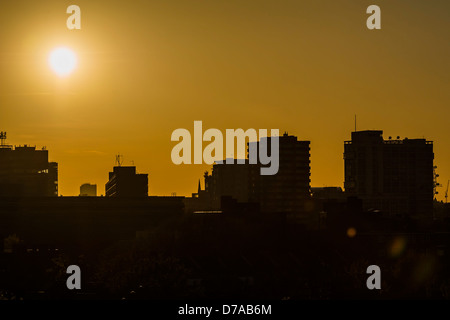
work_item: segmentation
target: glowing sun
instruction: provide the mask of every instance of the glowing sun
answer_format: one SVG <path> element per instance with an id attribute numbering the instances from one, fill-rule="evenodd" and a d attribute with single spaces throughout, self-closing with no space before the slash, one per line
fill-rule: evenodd
<path id="1" fill-rule="evenodd" d="M 70 49 L 66 47 L 60 47 L 53 50 L 50 54 L 48 58 L 48 62 L 51 68 L 57 75 L 62 77 L 67 76 L 73 72 L 77 65 L 77 57 L 75 53 Z"/>

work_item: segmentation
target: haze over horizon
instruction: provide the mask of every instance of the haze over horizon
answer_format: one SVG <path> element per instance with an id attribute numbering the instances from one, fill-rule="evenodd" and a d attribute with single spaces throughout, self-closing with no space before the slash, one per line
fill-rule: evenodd
<path id="1" fill-rule="evenodd" d="M 42 1 L 31 3 L 20 0 L 0 6 L 0 63 L 2 71 L 0 79 L 0 131 L 8 131 L 8 144 L 46 146 L 51 160 L 59 163 L 59 193 L 65 196 L 78 196 L 80 185 L 87 182 L 98 184 L 98 194 L 104 194 L 104 186 L 118 153 L 124 155 L 124 165 L 135 164 L 139 172 L 149 174 L 149 195 L 189 195 L 197 190 L 197 184 L 210 165 L 173 165 L 170 152 L 176 143 L 169 140 L 174 129 L 185 128 L 192 132 L 194 120 L 203 120 L 203 129 L 277 129 L 311 142 L 311 186 L 343 186 L 343 161 L 344 141 L 350 139 L 356 113 L 358 130 L 383 130 L 384 137 L 421 138 L 434 141 L 435 164 L 444 188 L 450 176 L 450 131 L 448 127 L 450 92 L 450 42 L 450 2 L 435 1 L 432 7 L 424 1 L 375 1 L 382 9 L 382 29 L 370 31 L 366 27 L 366 9 L 373 1 L 257 1 L 148 1 L 137 1 L 132 5 L 119 1 L 76 1 L 82 12 L 82 30 L 67 30 L 65 10 L 73 1 Z M 78 56 L 78 65 L 73 74 L 63 79 L 57 77 L 47 65 L 47 56 L 58 46 L 69 46 Z"/>

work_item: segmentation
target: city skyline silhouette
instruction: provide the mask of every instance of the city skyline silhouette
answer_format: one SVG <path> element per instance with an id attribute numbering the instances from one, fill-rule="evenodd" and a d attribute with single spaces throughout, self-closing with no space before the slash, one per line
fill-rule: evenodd
<path id="1" fill-rule="evenodd" d="M 437 177 L 434 177 L 433 183 L 435 184 L 433 188 L 433 199 L 442 201 L 445 199 L 446 193 L 444 192 L 439 193 L 440 187 L 445 187 L 445 181 L 437 178 L 440 177 L 438 168 L 435 164 L 434 152 L 432 161 L 433 165 L 433 174 L 437 174 Z M 8 144 L 7 139 L 7 132 L 2 132 L 2 146 L 5 148 L 9 148 L 12 150 L 23 148 L 33 148 L 33 150 L 40 150 L 35 146 L 31 146 L 27 144 L 22 144 L 16 145 Z M 123 163 L 123 155 L 117 154 L 114 155 L 115 159 L 115 167 L 134 167 L 134 160 L 130 161 L 128 165 Z M 390 142 L 392 140 L 395 144 L 395 141 L 422 140 L 428 141 L 425 138 L 414 138 L 410 139 L 406 138 L 402 139 L 398 135 L 393 141 L 391 136 L 386 140 Z M 335 185 L 325 184 L 321 187 L 340 187 L 345 190 L 345 181 L 343 181 L 341 185 Z M 102 196 L 106 195 L 106 188 L 101 187 L 100 191 L 98 196 Z M 355 132 L 378 132 L 377 130 L 362 130 L 358 131 L 352 131 L 352 135 Z M 189 194 L 178 194 L 179 196 L 184 196 L 188 197 L 194 191 L 194 187 Z M 82 184 L 79 187 L 85 184 L 89 184 L 90 182 L 89 178 L 86 178 Z M 312 180 L 310 180 L 310 188 L 315 188 L 320 187 L 312 184 Z M 168 195 L 152 193 L 149 195 L 156 196 L 166 196 Z M 47 147 L 43 146 L 42 150 L 47 153 Z M 178 166 L 189 166 L 194 164 L 182 164 Z M 178 193 L 172 191 L 171 196 Z M 348 140 L 344 141 L 344 146 L 346 145 Z M 207 170 L 212 169 L 210 164 Z M 57 192 L 59 196 L 64 196 L 64 195 Z M 345 170 L 345 164 L 343 160 L 343 167 Z M 356 117 L 355 119 L 355 130 L 356 128 Z M 217 161 L 214 163 L 221 163 L 221 161 Z M 79 194 L 74 195 L 65 195 L 68 196 L 75 196 Z M 429 141 L 432 145 L 434 141 Z M 248 159 L 248 156 L 246 152 L 246 159 Z M 247 137 L 246 141 L 249 142 L 248 137 Z M 118 158 L 121 159 L 118 163 Z M 150 173 L 146 172 L 147 176 Z M 345 150 L 343 153 L 345 157 Z M 57 165 L 59 163 L 53 162 Z M 379 132 L 383 133 L 380 129 Z M 208 166 L 203 164 L 202 166 Z M 148 182 L 146 184 L 148 187 Z M 285 135 L 287 134 L 285 131 Z M 311 151 L 310 154 L 311 157 Z M 58 184 L 59 187 L 59 181 Z"/>
<path id="2" fill-rule="evenodd" d="M 109 173 L 106 196 L 59 197 L 46 191 L 47 186 L 57 186 L 54 173 L 44 168 L 58 168 L 59 164 L 49 163 L 47 151 L 25 146 L 14 149 L 3 142 L 0 151 L 0 234 L 0 259 L 5 266 L 0 272 L 0 296 L 4 299 L 161 299 L 279 299 L 284 296 L 290 299 L 436 299 L 447 298 L 447 276 L 450 205 L 433 201 L 435 186 L 433 142 L 422 139 L 383 139 L 382 131 L 353 131 L 351 141 L 345 141 L 346 191 L 339 188 L 312 188 L 310 184 L 310 141 L 303 141 L 285 133 L 279 137 L 279 172 L 275 175 L 260 175 L 261 163 L 219 161 L 212 166 L 211 174 L 204 172 L 204 189 L 199 182 L 197 192 L 190 197 L 148 195 L 147 174 L 136 174 L 136 166 L 122 166 L 120 159 Z M 68 262 L 84 270 L 83 290 L 78 294 L 65 288 L 62 273 Z M 364 285 L 367 259 L 377 262 L 376 267 L 383 270 L 383 282 L 379 286 L 381 293 L 370 291 Z"/>
<path id="3" fill-rule="evenodd" d="M 164 315 L 189 310 L 185 300 L 207 304 L 212 301 L 264 301 L 275 306 L 275 302 L 313 300 L 450 300 L 450 205 L 447 200 L 450 177 L 449 83 L 450 65 L 450 2 L 417 0 L 377 1 L 248 0 L 92 1 L 17 0 L 0 6 L 0 300 L 144 300 L 164 308 L 163 300 L 175 302 L 176 308 L 164 310 Z"/>
<path id="4" fill-rule="evenodd" d="M 368 30 L 366 26 L 366 6 L 356 1 L 347 1 L 345 5 L 333 2 L 289 1 L 282 5 L 270 0 L 245 5 L 239 1 L 210 4 L 190 3 L 174 0 L 166 4 L 156 2 L 128 5 L 120 1 L 110 1 L 106 4 L 78 1 L 84 18 L 81 30 L 67 30 L 66 5 L 47 0 L 36 3 L 19 2 L 4 4 L 0 17 L 7 27 L 0 31 L 4 49 L 0 53 L 2 72 L 0 80 L 1 130 L 9 132 L 9 143 L 44 146 L 53 151 L 50 160 L 65 163 L 59 170 L 61 179 L 60 194 L 77 196 L 79 186 L 88 181 L 102 187 L 107 181 L 102 169 L 111 166 L 117 153 L 123 154 L 128 165 L 134 160 L 141 170 L 150 174 L 151 192 L 160 195 L 189 195 L 196 186 L 192 184 L 209 166 L 174 166 L 170 161 L 170 134 L 177 128 L 191 129 L 194 120 L 203 120 L 205 126 L 224 130 L 228 128 L 280 128 L 312 143 L 312 185 L 342 186 L 344 179 L 341 142 L 349 139 L 357 114 L 358 130 L 383 130 L 386 136 L 421 137 L 436 141 L 436 164 L 444 181 L 450 177 L 450 152 L 445 143 L 450 140 L 447 125 L 449 93 L 446 79 L 449 72 L 448 18 L 449 4 L 442 2 L 431 6 L 420 0 L 381 4 L 384 27 L 380 30 Z M 68 46 L 78 55 L 78 65 L 71 75 L 60 79 L 47 64 L 48 54 L 58 46 Z M 179 182 L 175 190 L 165 175 L 171 171 Z"/>

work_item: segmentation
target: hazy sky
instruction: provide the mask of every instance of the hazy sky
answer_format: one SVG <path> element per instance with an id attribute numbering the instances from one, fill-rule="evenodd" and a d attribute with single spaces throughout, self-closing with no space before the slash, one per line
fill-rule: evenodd
<path id="1" fill-rule="evenodd" d="M 8 132 L 8 143 L 47 146 L 51 161 L 59 162 L 59 179 L 60 195 L 78 195 L 80 185 L 86 182 L 98 184 L 98 194 L 104 194 L 104 185 L 118 153 L 124 154 L 124 165 L 136 164 L 138 172 L 149 174 L 149 195 L 187 195 L 196 191 L 198 180 L 209 165 L 174 165 L 171 161 L 171 150 L 176 143 L 170 140 L 172 131 L 178 128 L 193 130 L 193 120 L 203 120 L 203 128 L 252 128 L 279 129 L 311 142 L 312 186 L 343 186 L 343 142 L 349 139 L 354 126 L 354 114 L 358 119 L 358 129 L 384 129 L 384 136 L 422 138 L 434 141 L 435 160 L 441 183 L 445 185 L 450 177 L 450 18 L 450 0 L 322 0 L 296 1 L 268 0 L 200 0 L 116 1 L 78 0 L 30 1 L 1 1 L 0 9 L 0 130 Z M 79 65 L 75 72 L 64 80 L 59 78 L 48 68 L 47 57 L 52 49 L 62 45 L 71 47 L 78 55 Z M 372 4 L 380 5 L 382 12 L 382 29 L 371 31 L 366 28 L 366 8 Z M 70 31 L 66 26 L 66 8 L 72 4 L 81 6 L 82 29 Z"/>

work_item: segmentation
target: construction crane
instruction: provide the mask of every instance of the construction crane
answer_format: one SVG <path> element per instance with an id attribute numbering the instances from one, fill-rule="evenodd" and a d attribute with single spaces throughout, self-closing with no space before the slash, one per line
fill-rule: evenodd
<path id="1" fill-rule="evenodd" d="M 448 181 L 445 193 L 445 203 L 447 203 L 448 196 L 448 192 L 450 180 L 448 180 Z"/>

